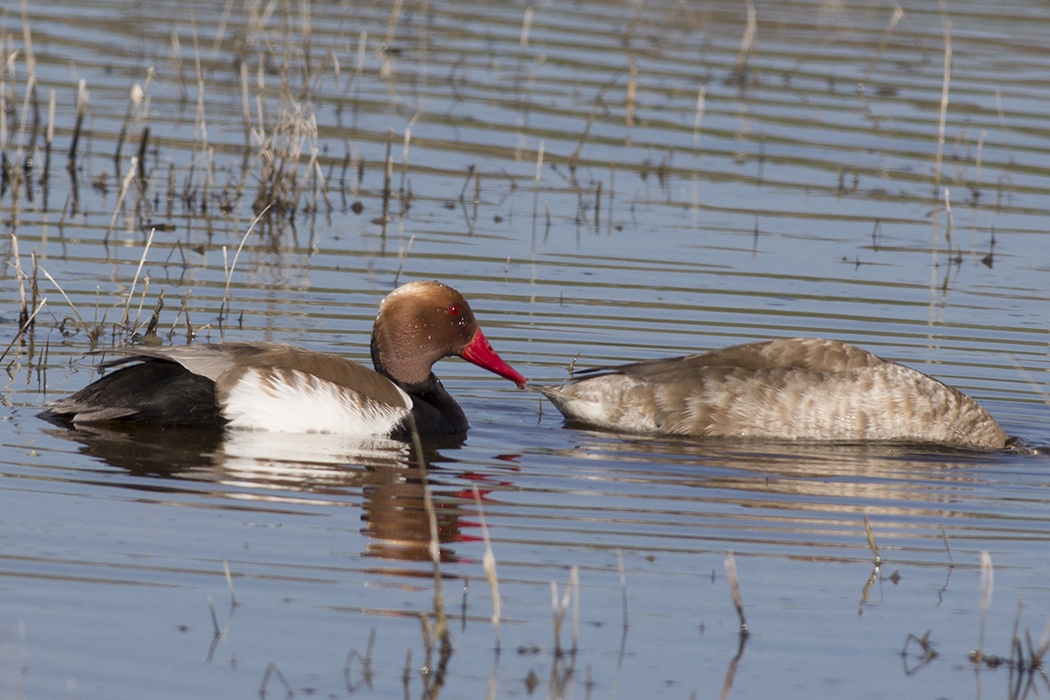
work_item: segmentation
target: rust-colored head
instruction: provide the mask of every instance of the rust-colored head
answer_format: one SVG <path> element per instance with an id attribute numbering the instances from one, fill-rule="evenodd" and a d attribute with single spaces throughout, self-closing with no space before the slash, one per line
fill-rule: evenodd
<path id="1" fill-rule="evenodd" d="M 498 356 L 482 333 L 467 302 L 458 291 L 437 281 L 418 281 L 401 286 L 389 294 L 381 303 L 372 334 L 372 358 L 377 370 L 404 384 L 417 384 L 427 379 L 435 362 L 444 357 L 456 355 L 512 381 L 520 388 L 525 386 L 527 380 Z"/>

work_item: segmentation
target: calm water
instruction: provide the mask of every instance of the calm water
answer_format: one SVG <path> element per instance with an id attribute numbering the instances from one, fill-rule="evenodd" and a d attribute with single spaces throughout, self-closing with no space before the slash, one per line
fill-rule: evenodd
<path id="1" fill-rule="evenodd" d="M 125 314 L 142 330 L 164 294 L 158 332 L 167 341 L 243 339 L 298 343 L 364 361 L 377 302 L 400 281 L 437 277 L 463 290 L 499 353 L 536 383 L 564 379 L 568 368 L 680 354 L 773 336 L 834 336 L 927 371 L 975 396 L 1015 435 L 1034 445 L 1047 445 L 1049 122 L 1046 113 L 1050 20 L 1041 4 L 914 4 L 757 2 L 752 43 L 745 3 L 260 3 L 86 2 L 3 6 L 0 145 L 9 164 L 29 164 L 28 178 L 4 180 L 0 214 L 5 233 L 2 302 L 6 347 L 17 331 L 21 287 L 31 308 L 46 296 L 34 328 L 8 352 L 0 424 L 0 697 L 316 697 L 1045 697 L 1046 676 L 971 665 L 969 651 L 1008 654 L 1014 633 L 1039 645 L 1050 608 L 1050 464 L 1045 456 L 916 449 L 645 439 L 568 429 L 537 396 L 456 360 L 436 368 L 474 424 L 465 443 L 427 445 L 453 651 L 442 670 L 420 624 L 435 608 L 422 485 L 403 444 L 330 437 L 63 430 L 35 417 L 45 401 L 78 389 L 93 377 L 89 330 L 111 345 Z M 724 563 L 733 551 L 750 635 L 743 644 Z M 483 565 L 486 532 L 496 561 L 502 611 L 498 633 Z M 995 567 L 992 599 L 982 616 L 981 552 Z M 938 143 L 948 35 L 952 49 L 942 148 Z M 252 227 L 259 192 L 283 201 Z M 876 569 L 864 529 L 867 514 L 883 563 Z M 925 633 L 938 656 L 925 665 L 915 641 Z M 51 92 L 55 103 L 50 162 L 46 143 Z M 77 130 L 78 82 L 87 102 Z M 565 621 L 554 623 L 552 583 Z"/>

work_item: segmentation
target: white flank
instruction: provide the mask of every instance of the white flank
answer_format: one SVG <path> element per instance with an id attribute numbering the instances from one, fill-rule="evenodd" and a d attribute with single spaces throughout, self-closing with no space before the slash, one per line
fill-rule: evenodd
<path id="1" fill-rule="evenodd" d="M 232 427 L 280 432 L 301 433 L 317 432 L 361 436 L 386 436 L 408 415 L 411 398 L 398 388 L 405 406 L 394 406 L 371 399 L 353 390 L 297 370 L 278 368 L 262 370 L 254 369 L 245 373 L 230 391 L 222 411 Z"/>

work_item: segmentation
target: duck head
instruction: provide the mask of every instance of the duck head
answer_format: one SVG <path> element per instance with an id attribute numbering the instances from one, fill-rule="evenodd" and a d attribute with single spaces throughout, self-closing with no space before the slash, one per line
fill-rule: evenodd
<path id="1" fill-rule="evenodd" d="M 416 281 L 397 288 L 382 301 L 372 332 L 371 353 L 376 370 L 402 384 L 415 386 L 430 379 L 433 364 L 442 358 L 455 355 L 514 382 L 520 389 L 526 385 L 526 379 L 503 360 L 493 349 L 481 330 L 468 303 L 458 291 L 437 281 Z"/>

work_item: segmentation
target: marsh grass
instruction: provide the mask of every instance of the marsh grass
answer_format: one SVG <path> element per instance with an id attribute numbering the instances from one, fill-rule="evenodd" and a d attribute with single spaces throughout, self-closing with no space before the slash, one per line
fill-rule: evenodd
<path id="1" fill-rule="evenodd" d="M 283 5 L 284 14 L 271 30 L 255 6 L 249 24 L 253 29 L 241 37 L 238 49 L 244 147 L 241 160 L 226 162 L 226 150 L 218 151 L 209 139 L 209 104 L 224 98 L 214 80 L 222 81 L 222 65 L 202 57 L 197 25 L 190 11 L 192 66 L 188 72 L 178 30 L 172 31 L 170 66 L 185 100 L 194 90 L 194 146 L 186 163 L 167 162 L 168 175 L 167 218 L 172 219 L 171 203 L 180 201 L 187 212 L 206 217 L 213 211 L 240 216 L 240 204 L 250 189 L 253 193 L 248 201 L 253 214 L 263 214 L 278 226 L 266 229 L 279 235 L 298 214 L 311 215 L 333 209 L 327 179 L 322 169 L 313 101 L 314 84 L 333 74 L 338 83 L 338 59 L 331 50 L 313 66 L 301 43 L 294 42 L 290 28 L 303 14 Z M 46 128 L 42 128 L 29 17 L 23 1 L 23 47 L 0 66 L 0 88 L 5 106 L 14 102 L 10 87 L 21 57 L 27 76 L 19 103 L 17 129 L 10 128 L 7 109 L 0 110 L 0 199 L 9 198 L 11 220 L 14 224 L 24 195 L 32 202 L 32 167 L 43 164 L 39 177 L 46 201 L 55 136 L 55 112 L 64 108 L 53 89 L 49 91 Z M 148 195 L 165 154 L 151 162 L 150 89 L 156 78 L 170 78 L 150 67 L 141 83 L 132 86 L 118 132 L 113 136 L 112 177 L 106 169 L 87 176 L 104 193 L 111 176 L 120 188 L 104 241 L 109 242 L 129 201 L 134 203 L 124 229 L 148 231 L 156 214 Z M 75 82 L 74 123 L 68 134 L 67 167 L 71 193 L 63 210 L 63 222 L 81 213 L 78 182 L 95 161 L 83 150 L 92 113 L 88 79 L 82 77 Z M 278 66 L 276 88 L 271 85 L 271 66 Z M 229 172 L 226 184 L 220 184 L 216 172 Z M 249 80 L 254 57 L 256 81 Z"/>
<path id="2" fill-rule="evenodd" d="M 222 98 L 209 77 L 220 68 L 202 57 L 196 21 L 191 12 L 192 80 L 187 80 L 182 43 L 177 30 L 172 33 L 171 65 L 185 98 L 194 90 L 194 144 L 189 161 L 181 166 L 173 160 L 158 168 L 165 156 L 150 162 L 150 90 L 158 73 L 149 67 L 143 81 L 131 87 L 112 153 L 113 172 L 88 173 L 89 179 L 105 191 L 112 176 L 119 186 L 102 242 L 107 245 L 117 233 L 143 232 L 143 252 L 129 287 L 120 293 L 121 312 L 117 321 L 108 323 L 106 314 L 89 324 L 61 283 L 33 259 L 33 300 L 37 299 L 37 272 L 59 291 L 73 315 L 60 321 L 60 329 L 71 325 L 86 335 L 93 350 L 107 336 L 119 343 L 155 338 L 164 292 L 150 296 L 150 279 L 141 275 L 156 234 L 176 230 L 175 224 L 155 221 L 158 214 L 172 222 L 175 202 L 193 216 L 211 217 L 213 212 L 233 217 L 235 228 L 246 191 L 253 186 L 252 221 L 241 239 L 232 264 L 224 265 L 225 289 L 217 317 L 220 328 L 230 313 L 230 285 L 239 254 L 253 236 L 268 235 L 273 246 L 299 212 L 311 215 L 333 208 L 328 193 L 328 179 L 322 171 L 312 99 L 314 85 L 333 72 L 338 83 L 338 60 L 330 50 L 313 66 L 290 30 L 295 20 L 304 18 L 301 11 L 294 17 L 287 5 L 274 30 L 255 7 L 249 24 L 253 29 L 241 38 L 239 68 L 245 148 L 240 162 L 218 163 L 225 155 L 209 143 L 209 102 Z M 32 202 L 32 164 L 44 163 L 39 178 L 46 204 L 55 136 L 55 112 L 62 107 L 54 89 L 49 91 L 46 129 L 41 127 L 32 36 L 26 0 L 22 0 L 22 50 L 8 54 L 0 72 L 0 97 L 6 106 L 14 103 L 12 89 L 19 59 L 24 63 L 26 78 L 19 102 L 17 129 L 10 129 L 7 109 L 0 109 L 0 199 L 10 201 L 8 223 L 16 229 L 22 199 Z M 78 182 L 95 161 L 83 146 L 90 134 L 91 102 L 87 78 L 75 81 L 75 120 L 69 134 L 66 169 L 70 187 L 60 226 L 81 214 Z M 45 304 L 34 305 L 25 298 L 24 286 L 29 276 L 22 270 L 16 235 L 12 234 L 12 256 L 22 299 L 19 330 L 9 344 L 5 356 L 32 328 Z M 149 196 L 159 173 L 167 172 L 167 211 L 156 211 Z M 210 326 L 192 326 L 188 290 L 171 329 L 184 317 L 189 338 Z M 156 308 L 142 336 L 139 321 L 147 301 Z M 256 82 L 248 81 L 250 55 L 256 59 Z M 221 168 L 230 174 L 221 187 L 214 173 Z M 272 87 L 269 66 L 277 66 L 277 88 Z M 194 246 L 176 241 L 171 250 Z M 254 121 L 249 107 L 254 102 Z"/>
<path id="3" fill-rule="evenodd" d="M 1030 630 L 1020 631 L 1024 599 L 1018 601 L 1010 638 L 1009 651 L 1005 654 L 991 654 L 986 651 L 986 627 L 987 617 L 994 593 L 994 568 L 988 551 L 981 551 L 980 556 L 980 597 L 978 605 L 979 622 L 977 647 L 968 653 L 975 675 L 978 692 L 981 686 L 980 674 L 982 670 L 1008 669 L 1006 696 L 1013 700 L 1042 696 L 1040 686 L 1050 691 L 1050 680 L 1043 662 L 1050 651 L 1050 617 L 1038 641 L 1034 640 Z M 913 633 L 907 634 L 900 655 L 905 676 L 913 676 L 943 656 L 937 649 L 933 629 L 928 629 L 920 636 Z M 954 568 L 949 549 L 949 569 Z"/>
<path id="4" fill-rule="evenodd" d="M 1050 679 L 1042 663 L 1050 649 L 1050 618 L 1038 643 L 1034 642 L 1030 631 L 1025 630 L 1023 638 L 1019 632 L 1021 616 L 1024 605 L 1023 600 L 1019 600 L 1011 635 L 1009 652 L 1005 655 L 988 654 L 985 650 L 985 626 L 987 613 L 994 592 L 994 571 L 989 552 L 981 551 L 981 576 L 980 621 L 977 649 L 970 652 L 969 658 L 976 672 L 982 668 L 995 669 L 1004 667 L 1008 669 L 1008 696 L 1013 700 L 1031 697 L 1041 697 L 1036 681 L 1042 681 L 1044 687 L 1050 692 Z"/>

